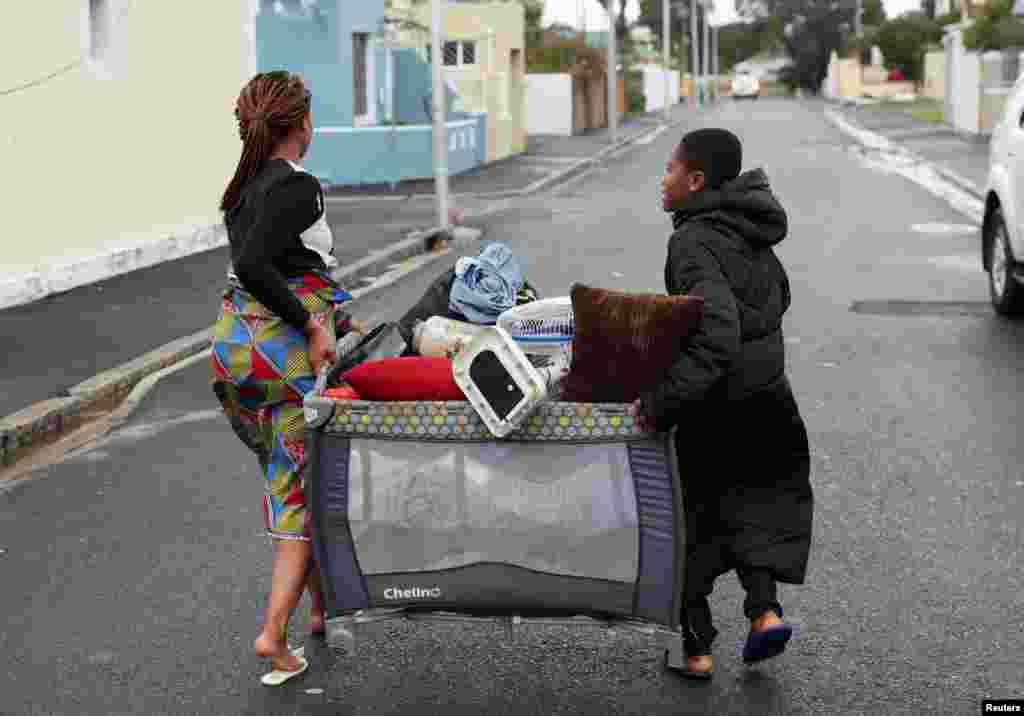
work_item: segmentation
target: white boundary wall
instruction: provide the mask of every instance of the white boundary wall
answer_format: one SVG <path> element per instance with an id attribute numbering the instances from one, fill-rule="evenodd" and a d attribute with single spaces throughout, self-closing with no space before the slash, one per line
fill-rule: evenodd
<path id="1" fill-rule="evenodd" d="M 573 132 L 573 85 L 572 76 L 568 74 L 527 74 L 526 79 L 526 134 L 542 134 L 570 136 Z"/>
<path id="2" fill-rule="evenodd" d="M 664 109 L 666 90 L 668 90 L 668 101 L 670 106 L 680 103 L 680 78 L 679 71 L 674 70 L 669 72 L 668 86 L 666 87 L 665 71 L 660 66 L 645 66 L 642 70 L 644 75 L 643 88 L 645 99 L 645 111 L 649 112 Z"/>

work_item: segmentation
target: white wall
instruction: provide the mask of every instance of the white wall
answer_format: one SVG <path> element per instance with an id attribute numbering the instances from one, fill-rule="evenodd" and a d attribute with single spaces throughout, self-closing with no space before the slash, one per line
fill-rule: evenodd
<path id="1" fill-rule="evenodd" d="M 942 51 L 933 51 L 925 54 L 924 85 L 924 95 L 931 99 L 940 100 L 944 99 L 946 90 L 946 53 Z"/>
<path id="2" fill-rule="evenodd" d="M 232 105 L 252 69 L 252 0 L 184 0 L 175 3 L 114 0 L 96 6 L 82 0 L 47 0 L 17 3 L 17 13 L 0 25 L 0 43 L 9 61 L 0 64 L 0 91 L 5 91 L 0 132 L 0 185 L 7 190 L 4 203 L 5 256 L 0 268 L 0 307 L 18 304 L 225 242 L 217 203 L 238 162 L 241 147 Z M 91 45 L 95 28 L 103 28 L 104 51 L 97 53 Z M 90 7 L 105 9 L 107 13 L 90 14 Z"/>
<path id="3" fill-rule="evenodd" d="M 551 134 L 569 136 L 573 131 L 573 110 L 572 77 L 568 74 L 527 74 L 526 79 L 526 134 Z"/>
<path id="4" fill-rule="evenodd" d="M 662 67 L 646 66 L 642 69 L 644 76 L 643 84 L 645 99 L 645 111 L 651 112 L 665 108 L 666 88 L 668 91 L 668 102 L 670 106 L 678 104 L 680 100 L 680 79 L 678 71 L 670 71 L 666 87 L 666 75 Z"/>
<path id="5" fill-rule="evenodd" d="M 958 91 L 954 97 L 956 122 L 954 126 L 961 131 L 974 134 L 979 132 L 981 81 L 981 58 L 978 53 L 966 52 L 960 56 Z"/>
<path id="6" fill-rule="evenodd" d="M 963 46 L 961 32 L 955 29 L 947 33 L 944 42 L 948 65 L 945 90 L 946 99 L 947 121 L 957 131 L 975 134 L 980 131 L 981 61 L 979 53 L 967 52 Z"/>

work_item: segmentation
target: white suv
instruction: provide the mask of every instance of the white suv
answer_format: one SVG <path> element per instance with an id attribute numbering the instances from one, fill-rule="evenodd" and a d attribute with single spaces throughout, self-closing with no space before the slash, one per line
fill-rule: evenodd
<path id="1" fill-rule="evenodd" d="M 991 138 L 988 179 L 985 191 L 985 212 L 982 230 L 982 259 L 984 268 L 988 275 L 992 303 L 996 311 L 1004 315 L 1024 315 L 1024 75 L 1015 85 L 1008 99 L 1005 111 Z"/>
<path id="2" fill-rule="evenodd" d="M 734 99 L 744 98 L 745 97 L 757 99 L 760 92 L 760 84 L 758 79 L 748 71 L 744 70 L 740 70 L 736 74 L 732 82 L 732 95 Z"/>

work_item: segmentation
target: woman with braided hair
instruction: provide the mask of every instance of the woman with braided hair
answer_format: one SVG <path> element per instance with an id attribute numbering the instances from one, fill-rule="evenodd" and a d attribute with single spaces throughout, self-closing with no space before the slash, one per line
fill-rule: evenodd
<path id="1" fill-rule="evenodd" d="M 243 87 L 235 111 L 243 147 L 240 161 L 220 203 L 230 242 L 231 265 L 212 342 L 213 388 L 235 433 L 256 455 L 265 478 L 263 506 L 266 529 L 275 546 L 271 591 L 263 630 L 255 642 L 256 654 L 270 659 L 273 671 L 262 679 L 267 685 L 277 685 L 307 669 L 306 661 L 288 650 L 286 626 L 305 589 L 310 592 L 312 612 L 309 632 L 323 633 L 324 619 L 321 588 L 310 542 L 310 524 L 303 493 L 304 447 L 303 397 L 313 386 L 321 365 L 332 361 L 337 331 L 352 329 L 365 332 L 365 327 L 339 311 L 337 305 L 352 299 L 329 275 L 335 264 L 332 235 L 326 222 L 323 194 L 319 181 L 297 164 L 305 156 L 312 138 L 311 97 L 300 76 L 281 71 L 258 74 Z"/>

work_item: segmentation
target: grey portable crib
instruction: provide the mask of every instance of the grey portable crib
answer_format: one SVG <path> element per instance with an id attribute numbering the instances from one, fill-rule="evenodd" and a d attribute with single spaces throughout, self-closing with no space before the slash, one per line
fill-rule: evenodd
<path id="1" fill-rule="evenodd" d="M 357 625 L 387 619 L 500 620 L 510 627 L 526 618 L 625 627 L 665 638 L 669 667 L 680 664 L 679 617 L 685 547 L 680 478 L 671 435 L 640 432 L 622 404 L 542 403 L 523 425 L 501 440 L 492 435 L 467 402 L 376 402 L 331 400 L 318 389 L 306 396 L 306 497 L 311 514 L 314 549 L 325 591 L 329 642 L 354 640 Z"/>

